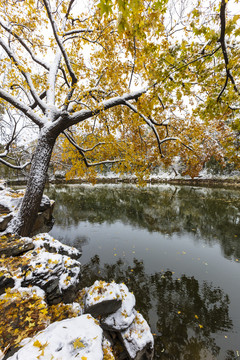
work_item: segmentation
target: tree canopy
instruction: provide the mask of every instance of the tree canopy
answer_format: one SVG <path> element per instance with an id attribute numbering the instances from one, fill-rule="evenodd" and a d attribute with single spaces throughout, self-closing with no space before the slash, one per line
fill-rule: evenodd
<path id="1" fill-rule="evenodd" d="M 1 84 L 0 89 L 1 107 L 13 118 L 19 115 L 39 129 L 39 137 L 32 163 L 26 195 L 29 205 L 23 203 L 20 218 L 22 223 L 24 206 L 30 209 L 29 199 L 36 191 L 42 193 L 49 163 L 56 140 L 63 150 L 63 159 L 71 164 L 70 176 L 83 176 L 87 172 L 91 178 L 96 174 L 93 165 L 112 164 L 114 170 L 123 173 L 136 173 L 140 179 L 147 176 L 162 163 L 169 167 L 177 156 L 184 164 L 186 173 L 193 177 L 197 175 L 206 162 L 212 157 L 223 163 L 227 160 L 239 167 L 239 135 L 240 131 L 239 116 L 239 15 L 235 15 L 230 11 L 239 1 L 205 1 L 197 0 L 193 3 L 186 0 L 177 1 L 171 0 L 111 0 L 89 1 L 85 7 L 80 0 L 1 0 L 0 7 Z M 4 163 L 16 133 L 11 133 L 0 157 L 0 161 Z M 39 202 L 34 195 L 34 204 Z"/>

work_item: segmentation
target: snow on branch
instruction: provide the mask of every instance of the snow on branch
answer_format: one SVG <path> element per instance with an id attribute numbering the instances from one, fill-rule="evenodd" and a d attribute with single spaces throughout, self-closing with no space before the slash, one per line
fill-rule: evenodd
<path id="1" fill-rule="evenodd" d="M 139 115 L 146 123 L 152 130 L 153 131 L 155 136 L 157 140 L 159 151 L 161 155 L 162 156 L 163 156 L 161 148 L 161 141 L 159 137 L 159 135 L 153 123 L 143 114 L 139 112 L 137 108 L 127 101 L 125 101 L 125 103 L 131 110 Z"/>
<path id="2" fill-rule="evenodd" d="M 181 145 L 182 145 L 188 149 L 188 150 L 193 151 L 193 149 L 189 146 L 182 142 L 181 139 L 180 139 L 177 137 L 168 137 L 160 141 L 161 146 L 164 142 L 171 141 L 177 141 L 181 143 Z"/>
<path id="3" fill-rule="evenodd" d="M 81 110 L 71 115 L 69 115 L 67 119 L 63 119 L 65 129 L 70 126 L 74 125 L 83 121 L 93 116 L 98 114 L 102 111 L 121 105 L 126 105 L 125 102 L 131 100 L 136 100 L 142 95 L 148 91 L 149 89 L 153 87 L 153 85 L 148 87 L 140 89 L 134 92 L 128 93 L 121 96 L 116 96 L 99 103 L 95 109 L 91 110 Z"/>
<path id="4" fill-rule="evenodd" d="M 42 60 L 35 56 L 32 51 L 22 39 L 13 31 L 5 25 L 3 24 L 1 20 L 0 21 L 0 26 L 10 34 L 15 37 L 18 41 L 25 49 L 30 55 L 33 61 L 45 68 L 47 70 L 49 70 L 49 66 Z"/>
<path id="5" fill-rule="evenodd" d="M 57 26 L 53 18 L 52 13 L 49 2 L 48 0 L 43 0 L 51 25 L 55 39 L 61 52 L 65 62 L 67 68 L 72 80 L 72 86 L 77 83 L 77 78 L 73 70 L 69 59 L 66 51 L 63 45 L 62 41 L 59 36 Z M 74 1 L 70 2 L 73 3 L 73 2 Z"/>
<path id="6" fill-rule="evenodd" d="M 75 34 L 84 33 L 91 33 L 95 31 L 91 29 L 78 29 L 74 30 L 68 31 L 63 34 L 63 36 L 67 36 Z"/>
<path id="7" fill-rule="evenodd" d="M 27 166 L 31 164 L 31 162 L 26 162 L 25 164 L 21 165 L 14 165 L 5 160 L 1 157 L 0 158 L 0 163 L 2 163 L 7 166 L 11 168 L 16 170 L 19 169 L 17 170 L 22 170 L 27 167 Z"/>
<path id="8" fill-rule="evenodd" d="M 217 101 L 219 101 L 227 86 L 229 78 L 231 82 L 232 82 L 234 90 L 239 96 L 240 94 L 240 93 L 237 87 L 236 83 L 232 74 L 229 67 L 229 61 L 226 44 L 225 40 L 226 28 L 226 8 L 227 2 L 226 0 L 222 0 L 221 2 L 220 11 L 220 23 L 221 29 L 219 41 L 221 45 L 222 52 L 225 64 L 226 73 L 226 77 L 225 82 L 218 96 Z"/>
<path id="9" fill-rule="evenodd" d="M 63 133 L 70 143 L 78 150 L 81 155 L 86 167 L 90 167 L 100 165 L 112 164 L 118 162 L 123 161 L 123 159 L 107 160 L 96 162 L 93 163 L 88 160 L 85 155 L 85 152 L 93 150 L 95 148 L 100 145 L 105 144 L 103 143 L 99 143 L 94 146 L 90 149 L 84 149 L 79 146 L 70 134 L 68 134 L 65 130 Z"/>
<path id="10" fill-rule="evenodd" d="M 21 101 L 4 90 L 0 88 L 0 98 L 4 99 L 5 100 L 23 113 L 31 120 L 37 125 L 40 127 L 43 127 L 45 123 L 45 121 L 37 115 L 35 113 L 32 109 Z"/>
<path id="11" fill-rule="evenodd" d="M 0 39 L 0 46 L 4 49 L 8 56 L 10 58 L 21 73 L 25 79 L 28 85 L 32 96 L 42 110 L 45 111 L 46 107 L 44 103 L 39 97 L 33 84 L 30 76 L 29 73 L 24 70 L 19 61 L 16 57 L 15 55 L 10 48 L 1 37 Z"/>
<path id="12" fill-rule="evenodd" d="M 177 141 L 179 142 L 185 147 L 189 150 L 193 151 L 193 149 L 181 141 L 179 138 L 175 137 L 167 137 L 161 140 L 160 141 L 159 135 L 154 125 L 154 123 L 159 126 L 161 125 L 165 126 L 163 124 L 159 124 L 154 122 L 152 119 L 148 119 L 145 115 L 139 112 L 137 108 L 128 102 L 126 100 L 126 105 L 133 111 L 139 115 L 147 124 L 153 131 L 155 136 L 157 140 L 159 151 L 162 157 L 163 157 L 161 146 L 162 144 L 168 141 Z"/>

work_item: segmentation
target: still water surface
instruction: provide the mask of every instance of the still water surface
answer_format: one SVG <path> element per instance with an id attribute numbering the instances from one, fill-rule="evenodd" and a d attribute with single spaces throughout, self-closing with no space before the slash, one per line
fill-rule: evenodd
<path id="1" fill-rule="evenodd" d="M 171 186 L 151 186 L 142 189 L 129 185 L 116 185 L 88 186 L 72 185 L 68 186 L 56 186 L 48 188 L 48 195 L 57 201 L 54 212 L 55 224 L 50 234 L 65 243 L 82 250 L 83 254 L 80 260 L 83 266 L 82 286 L 90 286 L 96 279 L 113 280 L 126 283 L 130 290 L 134 292 L 137 302 L 136 308 L 142 313 L 150 325 L 155 338 L 155 359 L 194 360 L 240 360 L 240 190 L 234 190 Z"/>

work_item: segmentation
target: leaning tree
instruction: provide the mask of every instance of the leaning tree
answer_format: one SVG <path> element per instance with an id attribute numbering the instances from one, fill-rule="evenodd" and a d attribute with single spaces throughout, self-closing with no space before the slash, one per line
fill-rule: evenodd
<path id="1" fill-rule="evenodd" d="M 67 154 L 71 155 L 74 172 L 81 175 L 83 166 L 89 169 L 96 165 L 112 164 L 119 171 L 124 172 L 131 169 L 139 175 L 148 174 L 158 165 L 160 156 L 167 166 L 177 154 L 186 162 L 186 169 L 192 176 L 196 175 L 205 162 L 213 155 L 222 160 L 224 147 L 235 140 L 231 125 L 237 126 L 236 116 L 239 98 L 239 72 L 238 16 L 227 17 L 225 0 L 216 3 L 196 1 L 196 6 L 187 6 L 186 0 L 178 2 L 163 0 L 129 0 L 125 1 L 111 0 L 89 1 L 87 8 L 78 0 L 1 0 L 0 7 L 1 84 L 0 89 L 1 106 L 14 118 L 19 115 L 38 128 L 38 139 L 31 163 L 25 195 L 17 215 L 11 225 L 13 231 L 23 235 L 29 234 L 35 221 L 44 189 L 49 164 L 57 138 L 61 140 L 61 147 L 67 148 L 65 140 L 70 144 Z M 13 141 L 9 140 L 8 147 L 0 155 L 0 162 L 9 165 L 5 157 Z M 17 163 L 18 168 L 25 166 Z"/>

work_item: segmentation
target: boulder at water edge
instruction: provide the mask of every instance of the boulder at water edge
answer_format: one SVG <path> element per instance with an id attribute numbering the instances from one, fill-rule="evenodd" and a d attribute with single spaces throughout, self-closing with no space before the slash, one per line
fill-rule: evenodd
<path id="1" fill-rule="evenodd" d="M 90 315 L 83 315 L 75 318 L 63 320 L 49 325 L 46 329 L 39 333 L 31 339 L 25 339 L 20 345 L 24 345 L 19 351 L 9 358 L 9 360 L 34 360 L 38 359 L 51 360 L 57 360 L 61 359 L 68 360 L 74 360 L 78 359 L 85 360 L 103 360 L 103 350 L 102 346 L 103 340 L 103 331 L 94 318 Z"/>

